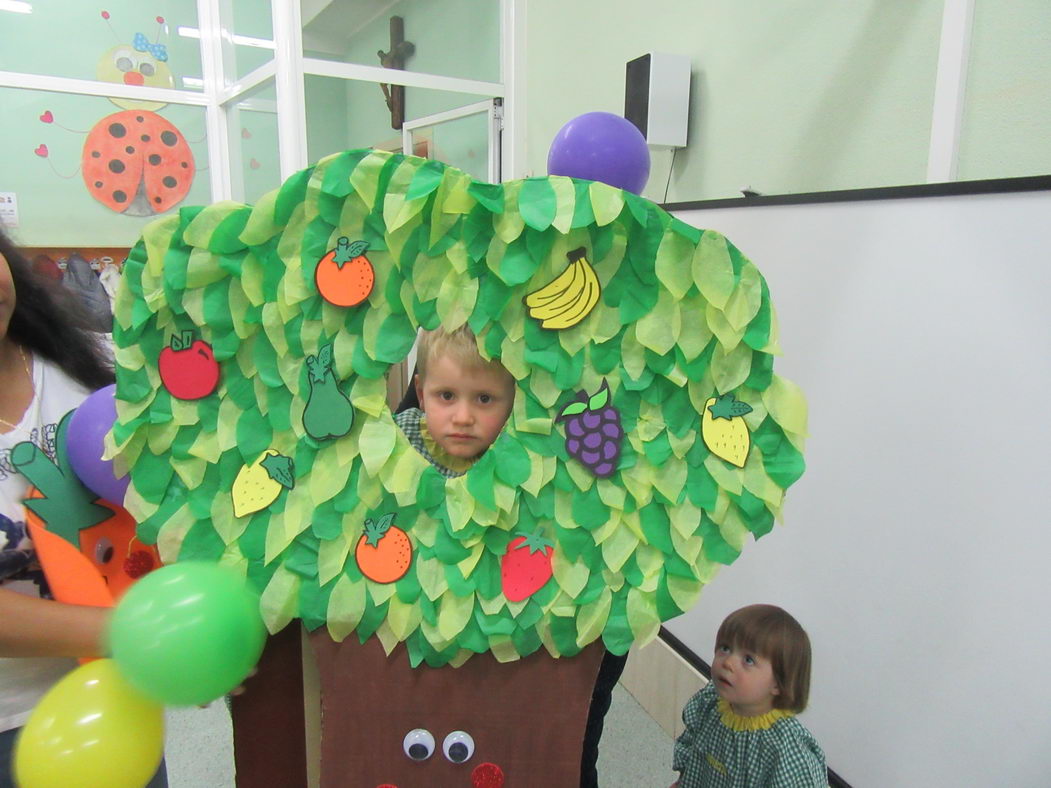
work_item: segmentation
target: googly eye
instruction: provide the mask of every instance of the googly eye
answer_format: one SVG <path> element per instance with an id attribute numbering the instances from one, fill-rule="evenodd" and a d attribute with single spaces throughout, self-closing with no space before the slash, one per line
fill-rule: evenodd
<path id="1" fill-rule="evenodd" d="M 475 746 L 473 738 L 467 733 L 463 731 L 454 731 L 446 736 L 443 743 L 443 751 L 447 759 L 454 763 L 463 763 L 469 760 L 474 754 Z"/>
<path id="2" fill-rule="evenodd" d="M 432 734 L 425 729 L 418 728 L 410 731 L 406 734 L 403 740 L 403 748 L 406 755 L 411 759 L 415 761 L 422 761 L 426 760 L 433 754 L 435 747 L 435 740 Z"/>
<path id="3" fill-rule="evenodd" d="M 112 543 L 109 538 L 102 537 L 97 541 L 94 549 L 96 561 L 100 564 L 106 564 L 114 557 L 114 548 Z"/>

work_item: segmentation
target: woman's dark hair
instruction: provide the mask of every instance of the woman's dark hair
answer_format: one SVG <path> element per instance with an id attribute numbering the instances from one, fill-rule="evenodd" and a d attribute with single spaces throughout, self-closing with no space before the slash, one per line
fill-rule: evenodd
<path id="1" fill-rule="evenodd" d="M 96 336 L 85 328 L 89 321 L 84 309 L 77 303 L 75 296 L 56 283 L 42 278 L 19 248 L 0 229 L 0 253 L 7 259 L 15 289 L 15 309 L 8 326 L 8 336 L 20 345 L 53 362 L 72 378 L 91 390 L 96 390 L 114 382 L 114 371 L 104 356 Z"/>

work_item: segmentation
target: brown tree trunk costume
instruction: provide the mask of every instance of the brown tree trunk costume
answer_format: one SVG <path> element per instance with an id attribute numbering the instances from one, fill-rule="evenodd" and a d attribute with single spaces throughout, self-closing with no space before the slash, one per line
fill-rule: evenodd
<path id="1" fill-rule="evenodd" d="M 540 786 L 575 788 L 579 785 L 581 750 L 592 691 L 604 651 L 601 644 L 592 644 L 576 657 L 553 659 L 545 651 L 502 665 L 489 653 L 476 655 L 459 668 L 412 668 L 401 645 L 388 657 L 375 637 L 360 645 L 354 636 L 336 644 L 323 628 L 310 636 L 320 673 L 322 727 L 320 781 L 322 788 L 393 786 L 400 788 L 444 787 L 505 788 Z M 237 786 L 306 785 L 301 665 L 298 628 L 290 626 L 273 638 L 246 693 L 233 700 Z M 402 746 L 406 734 L 418 727 L 431 732 L 435 742 L 432 755 L 422 762 L 409 759 Z M 446 736 L 460 730 L 474 738 L 474 753 L 464 763 L 454 763 L 444 755 L 442 744 Z"/>
<path id="2" fill-rule="evenodd" d="M 236 777 L 238 788 L 269 785 L 291 788 L 307 785 L 306 746 L 300 630 L 298 626 L 289 626 L 269 639 L 258 663 L 256 674 L 244 682 L 245 692 L 231 699 Z"/>

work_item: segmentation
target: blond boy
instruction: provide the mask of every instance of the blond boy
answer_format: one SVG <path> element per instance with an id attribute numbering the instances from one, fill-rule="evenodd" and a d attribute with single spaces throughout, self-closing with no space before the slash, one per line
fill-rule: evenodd
<path id="1" fill-rule="evenodd" d="M 415 448 L 447 478 L 463 475 L 497 438 L 509 415 L 514 401 L 515 383 L 509 372 L 497 361 L 486 361 L 480 356 L 474 335 L 466 325 L 450 333 L 440 329 L 422 332 L 417 354 L 417 374 L 413 383 L 421 408 L 411 408 L 396 415 L 395 420 Z"/>

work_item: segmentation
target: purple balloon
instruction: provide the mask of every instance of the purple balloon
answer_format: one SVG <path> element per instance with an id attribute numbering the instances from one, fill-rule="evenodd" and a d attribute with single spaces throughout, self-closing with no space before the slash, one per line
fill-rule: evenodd
<path id="1" fill-rule="evenodd" d="M 73 469 L 82 483 L 99 497 L 122 506 L 129 481 L 127 477 L 116 478 L 112 461 L 102 459 L 105 434 L 111 430 L 116 420 L 115 385 L 111 384 L 91 394 L 75 411 L 70 421 L 66 441 L 66 452 Z"/>
<path id="2" fill-rule="evenodd" d="M 549 150 L 548 163 L 548 175 L 561 175 L 602 182 L 640 195 L 649 176 L 650 166 L 649 150 L 642 134 L 631 122 L 620 116 L 606 112 L 591 112 L 577 116 L 565 124 L 556 135 Z"/>

